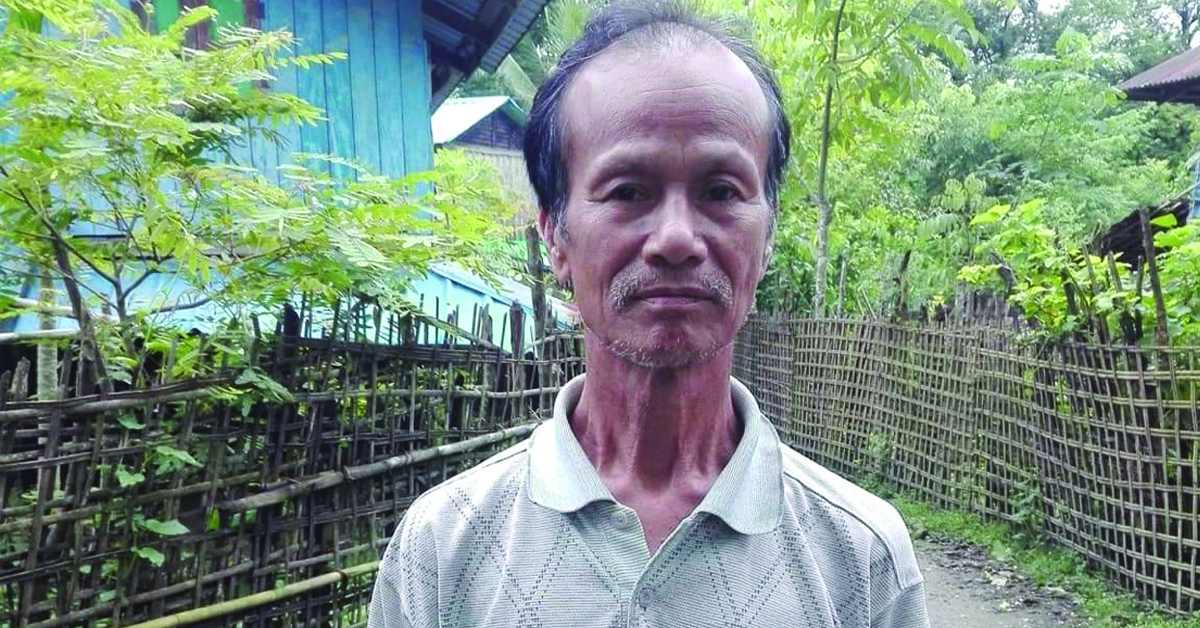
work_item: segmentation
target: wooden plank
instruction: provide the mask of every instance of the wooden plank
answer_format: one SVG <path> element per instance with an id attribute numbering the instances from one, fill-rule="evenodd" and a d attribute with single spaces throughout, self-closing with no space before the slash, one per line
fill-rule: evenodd
<path id="1" fill-rule="evenodd" d="M 346 61 L 339 61 L 324 68 L 326 95 L 326 113 L 329 120 L 329 152 L 340 157 L 355 159 L 354 119 L 359 113 L 352 94 L 350 64 Z M 324 51 L 347 53 L 349 48 L 348 12 L 347 0 L 323 0 L 322 20 L 323 24 Z M 332 172 L 339 180 L 353 176 L 353 171 L 345 166 L 333 165 Z"/>
<path id="2" fill-rule="evenodd" d="M 154 18 L 155 28 L 155 32 L 162 33 L 172 24 L 178 19 L 180 13 L 179 0 L 155 0 L 154 5 L 155 13 Z"/>
<path id="3" fill-rule="evenodd" d="M 279 182 L 278 165 L 292 161 L 288 156 L 293 151 L 298 150 L 300 143 L 299 128 L 296 124 L 279 125 L 276 130 L 281 137 L 282 145 L 278 146 L 263 137 L 255 140 L 255 151 L 256 167 L 260 169 L 269 181 Z M 264 4 L 263 30 L 293 30 L 294 20 L 294 0 L 273 0 Z M 297 70 L 293 66 L 275 70 L 277 80 L 267 88 L 286 93 L 296 93 Z"/>
<path id="4" fill-rule="evenodd" d="M 405 16 L 421 15 L 421 0 L 400 0 L 397 5 L 400 12 L 400 58 L 401 78 L 399 96 L 404 122 L 404 162 L 406 172 L 415 172 L 432 168 L 433 155 L 430 102 L 432 97 L 427 49 L 420 20 L 404 19 Z"/>
<path id="5" fill-rule="evenodd" d="M 395 0 L 371 0 L 373 24 L 375 76 L 376 87 L 380 154 L 380 173 L 392 177 L 402 176 L 406 172 L 404 162 L 404 113 L 398 101 L 404 85 L 401 78 L 399 38 L 400 30 L 397 4 Z"/>
<path id="6" fill-rule="evenodd" d="M 322 8 L 320 0 L 299 0 L 294 3 L 294 32 L 298 40 L 297 47 L 297 54 L 314 54 L 324 50 L 324 40 L 322 30 Z M 297 72 L 296 92 L 300 97 L 322 109 L 327 107 L 324 66 L 317 65 Z M 300 130 L 300 142 L 298 150 L 308 153 L 324 154 L 329 152 L 329 124 L 325 119 L 314 124 L 302 126 Z"/>
<path id="7" fill-rule="evenodd" d="M 354 112 L 353 125 L 355 158 L 361 163 L 377 174 L 380 169 L 380 140 L 374 45 L 375 36 L 372 12 L 372 3 L 357 1 L 350 4 L 348 16 L 349 43 L 348 58 Z"/>
<path id="8" fill-rule="evenodd" d="M 236 26 L 240 27 L 245 25 L 245 17 L 243 4 L 242 0 L 209 0 L 209 5 L 218 13 L 214 21 L 217 26 Z"/>

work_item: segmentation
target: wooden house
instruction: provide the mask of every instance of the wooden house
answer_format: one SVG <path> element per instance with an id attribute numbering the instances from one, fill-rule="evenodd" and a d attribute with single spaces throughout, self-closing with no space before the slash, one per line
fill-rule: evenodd
<path id="1" fill-rule="evenodd" d="M 126 0 L 148 28 L 162 30 L 188 9 L 208 4 L 217 12 L 216 22 L 191 29 L 188 44 L 200 48 L 219 35 L 219 25 L 243 25 L 266 30 L 285 29 L 296 34 L 298 54 L 345 52 L 347 59 L 330 65 L 285 69 L 268 88 L 297 94 L 325 111 L 325 120 L 310 126 L 289 126 L 277 129 L 286 142 L 283 147 L 259 138 L 233 151 L 233 159 L 256 168 L 272 179 L 278 177 L 278 168 L 293 152 L 326 153 L 353 160 L 380 174 L 396 177 L 432 168 L 434 149 L 431 121 L 432 113 L 469 74 L 479 68 L 493 72 L 543 9 L 548 0 Z M 414 286 L 414 298 L 423 299 L 432 315 L 435 303 L 443 315 L 451 302 L 469 312 L 476 306 L 508 308 L 514 298 L 532 312 L 528 294 L 480 291 L 483 282 L 447 271 Z M 0 333 L 33 331 L 39 327 L 36 315 L 0 319 Z M 138 289 L 149 296 L 175 294 L 183 287 L 166 274 L 161 281 L 148 281 Z M 201 308 L 172 314 L 178 325 L 203 328 L 211 312 Z M 36 281 L 28 280 L 17 296 L 37 299 Z M 59 328 L 74 328 L 74 320 L 63 318 L 56 321 Z M 330 164 L 334 175 L 349 176 L 351 171 Z M 460 325 L 470 328 L 472 321 L 460 321 Z"/>
<path id="2" fill-rule="evenodd" d="M 432 133 L 435 146 L 459 149 L 492 164 L 503 183 L 518 199 L 518 209 L 509 224 L 515 229 L 522 228 L 536 219 L 537 203 L 536 196 L 528 179 L 523 152 L 523 138 L 526 115 L 516 102 L 506 96 L 485 96 L 447 99 L 432 115 Z"/>
<path id="3" fill-rule="evenodd" d="M 1164 103 L 1170 102 L 1200 105 L 1200 48 L 1193 48 L 1168 59 L 1157 65 L 1122 82 L 1118 86 L 1129 100 Z M 1111 226 L 1094 241 L 1092 249 L 1101 254 L 1112 252 L 1117 259 L 1135 266 L 1141 264 L 1146 255 L 1139 208 Z M 1170 214 L 1175 216 L 1177 223 L 1181 225 L 1191 220 L 1200 219 L 1200 186 L 1194 187 L 1191 194 L 1167 201 L 1156 207 L 1145 208 L 1151 220 Z M 1196 181 L 1200 184 L 1200 162 L 1197 163 Z M 1154 233 L 1168 228 L 1152 227 Z"/>

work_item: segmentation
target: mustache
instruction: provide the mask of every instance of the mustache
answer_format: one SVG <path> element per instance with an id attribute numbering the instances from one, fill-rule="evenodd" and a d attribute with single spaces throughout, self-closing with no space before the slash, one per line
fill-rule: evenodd
<path id="1" fill-rule="evenodd" d="M 626 307 L 635 299 L 640 292 L 657 285 L 665 285 L 697 287 L 706 292 L 707 296 L 722 306 L 732 306 L 732 287 L 730 279 L 723 273 L 713 268 L 701 268 L 688 273 L 667 273 L 645 266 L 628 268 L 618 273 L 614 278 L 610 288 L 609 297 L 619 309 Z"/>

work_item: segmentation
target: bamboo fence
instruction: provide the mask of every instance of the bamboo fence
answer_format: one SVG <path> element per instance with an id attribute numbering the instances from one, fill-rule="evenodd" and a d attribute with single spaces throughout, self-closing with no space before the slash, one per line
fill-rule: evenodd
<path id="1" fill-rule="evenodd" d="M 900 491 L 937 506 L 964 510 L 1012 523 L 1021 534 L 1048 539 L 1076 551 L 1128 589 L 1183 613 L 1200 610 L 1200 484 L 1200 348 L 1122 346 L 1073 342 L 1038 344 L 1000 325 L 919 327 L 858 320 L 752 317 L 738 337 L 734 374 L 749 386 L 786 441 L 804 455 L 863 484 Z"/>
<path id="2" fill-rule="evenodd" d="M 11 369 L 0 361 L 0 627 L 54 628 L 69 626 L 362 626 L 377 562 L 399 518 L 417 495 L 528 433 L 549 410 L 558 387 L 583 369 L 581 342 L 574 334 L 522 344 L 520 320 L 506 321 L 516 333 L 493 344 L 487 319 L 473 334 L 448 322 L 361 305 L 315 316 L 302 310 L 300 331 L 263 342 L 252 359 L 290 392 L 295 401 L 243 406 L 227 399 L 239 373 L 226 371 L 202 380 L 172 381 L 164 374 L 142 389 L 49 402 L 25 399 L 27 367 Z M 69 351 L 62 372 L 71 373 Z"/>

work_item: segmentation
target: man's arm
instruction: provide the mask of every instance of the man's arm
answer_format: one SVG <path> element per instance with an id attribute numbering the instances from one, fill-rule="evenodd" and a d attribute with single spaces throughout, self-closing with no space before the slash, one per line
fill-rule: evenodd
<path id="1" fill-rule="evenodd" d="M 930 621 L 927 613 L 926 598 L 923 583 L 917 583 L 903 590 L 897 595 L 884 607 L 872 614 L 871 628 L 930 628 Z"/>
<path id="2" fill-rule="evenodd" d="M 403 599 L 397 583 L 393 581 L 393 575 L 397 570 L 398 566 L 390 562 L 385 553 L 385 559 L 381 564 L 375 584 L 368 613 L 368 628 L 409 628 L 413 625 L 409 622 L 403 607 Z"/>
<path id="3" fill-rule="evenodd" d="M 436 546 L 428 523 L 422 523 L 426 511 L 414 504 L 400 522 L 381 560 L 368 613 L 368 628 L 426 628 L 438 625 L 438 566 Z"/>

